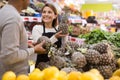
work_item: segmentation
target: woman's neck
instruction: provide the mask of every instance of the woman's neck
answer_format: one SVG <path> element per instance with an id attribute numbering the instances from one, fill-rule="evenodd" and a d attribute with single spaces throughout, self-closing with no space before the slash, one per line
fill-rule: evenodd
<path id="1" fill-rule="evenodd" d="M 52 28 L 52 23 L 45 23 L 45 27 L 48 28 Z"/>

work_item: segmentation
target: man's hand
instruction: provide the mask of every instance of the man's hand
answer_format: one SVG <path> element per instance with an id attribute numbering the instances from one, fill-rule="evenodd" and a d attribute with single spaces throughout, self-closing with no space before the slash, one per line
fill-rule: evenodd
<path id="1" fill-rule="evenodd" d="M 42 54 L 46 54 L 46 50 L 42 47 L 45 42 L 46 41 L 42 41 L 42 42 L 34 46 L 35 52 L 35 53 Z"/>

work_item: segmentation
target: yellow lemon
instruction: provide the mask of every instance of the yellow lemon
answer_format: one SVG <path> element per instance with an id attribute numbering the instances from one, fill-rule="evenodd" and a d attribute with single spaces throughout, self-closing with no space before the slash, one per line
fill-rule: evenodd
<path id="1" fill-rule="evenodd" d="M 104 78 L 97 69 L 92 69 L 88 72 L 90 72 L 97 76 L 100 80 L 104 80 Z"/>
<path id="2" fill-rule="evenodd" d="M 24 74 L 21 74 L 17 76 L 16 80 L 30 80 L 28 76 Z"/>
<path id="3" fill-rule="evenodd" d="M 36 68 L 31 72 L 40 72 L 42 71 L 38 68 Z"/>
<path id="4" fill-rule="evenodd" d="M 42 71 L 36 71 L 38 70 L 31 72 L 29 75 L 29 79 L 32 80 L 43 80 L 43 75 L 44 75 Z"/>
<path id="5" fill-rule="evenodd" d="M 67 80 L 67 73 L 64 71 L 60 71 L 58 76 L 57 79 L 58 80 Z"/>
<path id="6" fill-rule="evenodd" d="M 119 76 L 120 78 L 120 69 L 117 69 L 113 74 L 112 76 Z"/>
<path id="7" fill-rule="evenodd" d="M 16 74 L 12 71 L 8 71 L 4 73 L 2 77 L 2 80 L 16 80 Z"/>
<path id="8" fill-rule="evenodd" d="M 120 58 L 118 58 L 117 63 L 120 68 Z"/>
<path id="9" fill-rule="evenodd" d="M 58 77 L 59 73 L 59 69 L 57 67 L 51 66 L 52 67 L 45 68 L 43 71 L 43 72 L 45 75 L 44 76 L 44 80 L 51 80 Z"/>
<path id="10" fill-rule="evenodd" d="M 113 76 L 108 80 L 120 80 L 120 77 L 118 76 Z"/>
<path id="11" fill-rule="evenodd" d="M 90 72 L 85 72 L 81 74 L 80 79 L 81 80 L 100 80 L 97 76 Z"/>
<path id="12" fill-rule="evenodd" d="M 96 69 L 92 69 L 89 71 L 95 74 L 100 74 L 100 72 Z"/>
<path id="13" fill-rule="evenodd" d="M 71 72 L 66 76 L 68 76 L 68 80 L 80 80 L 80 78 L 81 72 L 73 71 Z"/>

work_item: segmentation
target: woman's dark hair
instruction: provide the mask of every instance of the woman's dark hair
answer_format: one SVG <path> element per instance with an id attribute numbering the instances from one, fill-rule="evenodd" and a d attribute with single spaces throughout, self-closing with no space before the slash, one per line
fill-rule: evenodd
<path id="1" fill-rule="evenodd" d="M 45 7 L 48 7 L 52 9 L 55 15 L 58 15 L 57 10 L 52 4 L 46 3 L 41 10 L 41 13 Z M 57 16 L 53 21 L 52 26 L 55 27 L 57 26 L 57 21 L 58 23 L 57 18 Z M 44 26 L 44 22 L 42 20 L 43 24 Z"/>

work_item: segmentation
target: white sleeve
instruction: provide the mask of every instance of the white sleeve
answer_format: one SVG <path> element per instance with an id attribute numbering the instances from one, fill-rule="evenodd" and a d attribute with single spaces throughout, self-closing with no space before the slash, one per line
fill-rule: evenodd
<path id="1" fill-rule="evenodd" d="M 33 41 L 36 42 L 37 42 L 38 38 L 42 36 L 43 30 L 43 26 L 39 25 L 35 25 L 33 28 L 32 33 Z"/>
<path id="2" fill-rule="evenodd" d="M 52 43 L 53 44 L 59 40 L 53 35 L 50 39 Z"/>

